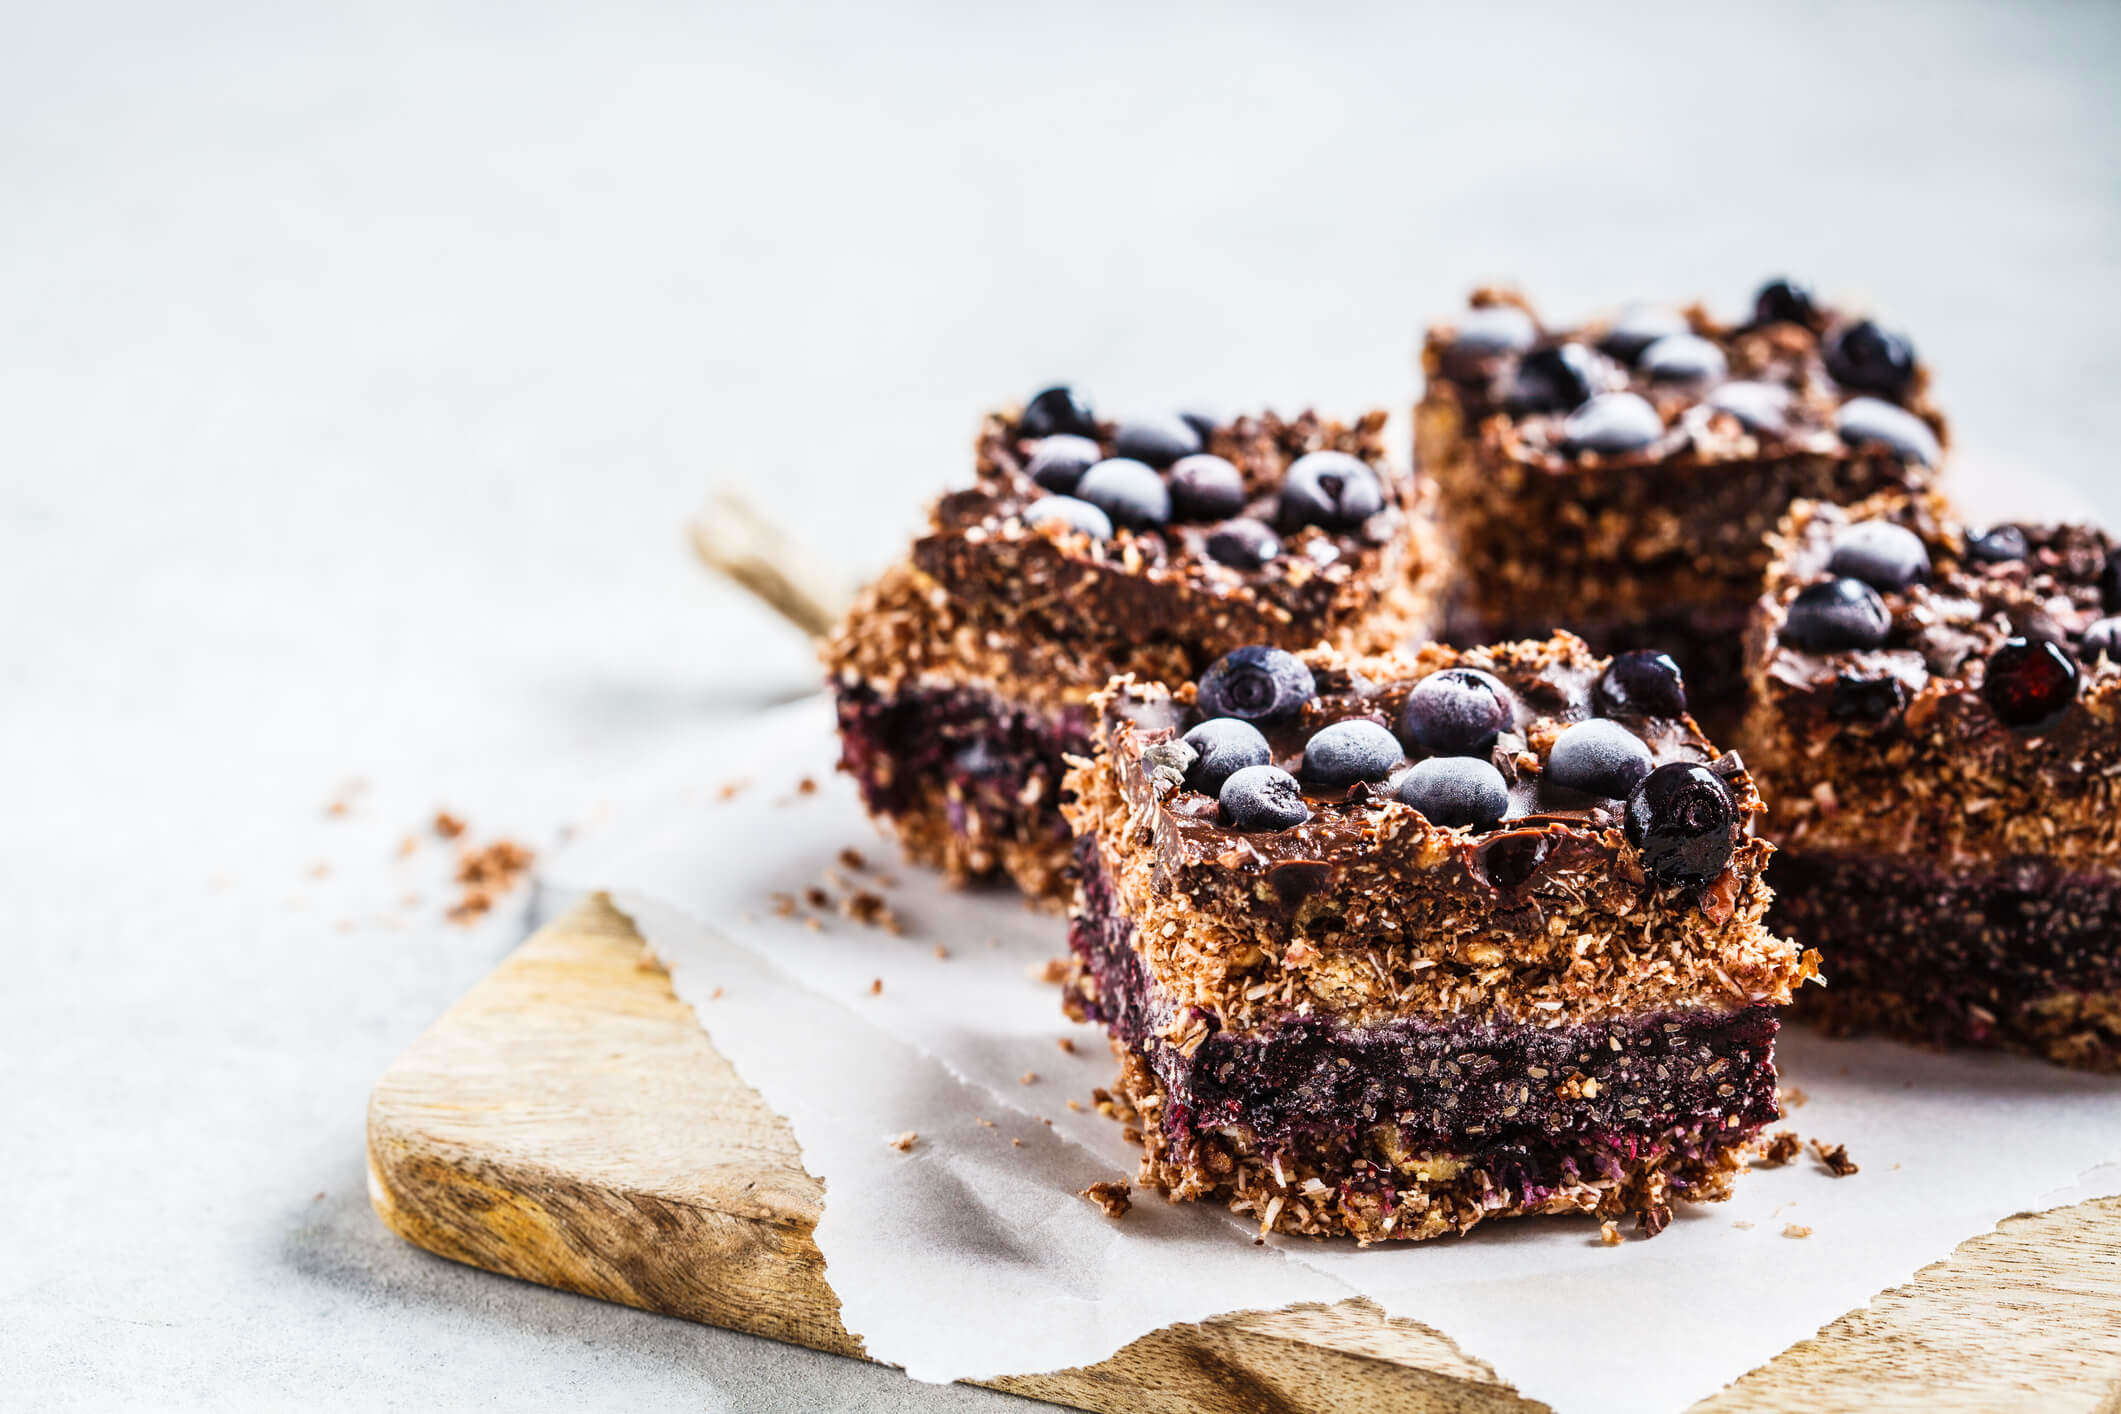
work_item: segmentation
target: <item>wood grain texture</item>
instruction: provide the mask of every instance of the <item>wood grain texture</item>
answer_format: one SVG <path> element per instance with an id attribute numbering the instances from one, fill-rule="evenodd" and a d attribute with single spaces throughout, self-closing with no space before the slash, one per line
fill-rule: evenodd
<path id="1" fill-rule="evenodd" d="M 844 1329 L 811 1234 L 822 1209 L 822 1186 L 805 1171 L 790 1131 L 718 1054 L 623 915 L 595 899 L 536 935 L 436 1023 L 378 1082 L 369 1110 L 369 1189 L 378 1214 L 407 1241 L 460 1262 L 608 1300 L 859 1357 L 862 1343 Z M 2121 1198 L 2010 1220 L 1698 1406 L 1702 1411 L 2063 1410 L 2121 1414 Z M 997 1380 L 994 1387 L 1096 1411 L 1196 1414 L 1411 1410 L 1474 1414 L 1536 1409 L 1437 1332 L 1354 1302 L 1234 1316 L 1157 1331 L 1091 1368 Z"/>

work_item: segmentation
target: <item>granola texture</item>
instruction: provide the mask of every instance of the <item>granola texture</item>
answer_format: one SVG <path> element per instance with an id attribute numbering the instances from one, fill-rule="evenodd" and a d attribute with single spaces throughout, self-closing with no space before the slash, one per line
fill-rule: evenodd
<path id="1" fill-rule="evenodd" d="M 1369 652 L 1428 637 L 1436 628 L 1443 563 L 1422 489 L 1385 455 L 1383 412 L 1348 425 L 1317 417 L 1246 416 L 1215 428 L 1206 447 L 1240 468 L 1255 515 L 1267 516 L 1288 465 L 1311 451 L 1341 451 L 1364 459 L 1380 477 L 1387 504 L 1363 525 L 1346 531 L 1310 526 L 1283 532 L 1283 553 L 1256 570 L 1217 563 L 1204 549 L 1210 526 L 1179 524 L 1143 531 L 1121 529 L 1108 541 L 1023 521 L 1021 511 L 1044 494 L 1026 472 L 1034 441 L 1020 435 L 1015 413 L 989 415 L 980 429 L 975 486 L 940 498 L 908 555 L 864 590 L 822 655 L 839 704 L 844 768 L 855 776 L 869 811 L 896 832 L 908 856 L 961 885 L 999 877 L 1054 907 L 1065 903 L 1070 833 L 1058 810 L 1065 753 L 1086 750 L 1086 702 L 1115 673 L 1174 681 L 1191 679 L 1230 648 L 1253 641 L 1300 648 L 1324 642 Z M 931 741 L 920 732 L 923 714 L 937 715 L 944 726 Z M 1023 754 L 1033 738 L 1046 743 L 1042 759 Z"/>
<path id="2" fill-rule="evenodd" d="M 2114 814 L 2121 768 L 2121 667 L 2085 645 L 2086 630 L 2105 615 L 2110 537 L 2084 526 L 2015 526 L 2025 553 L 1997 559 L 1970 554 L 1968 530 L 1937 497 L 1889 494 L 1849 507 L 1797 504 L 1774 537 L 1774 560 L 1747 636 L 1748 669 L 1754 702 L 1747 723 L 1747 752 L 1772 808 L 1768 823 L 1783 849 L 1771 873 L 1781 891 L 1772 920 L 1824 954 L 1832 995 L 1806 998 L 1805 1012 L 1837 1031 L 1876 1030 L 1931 1044 L 2015 1049 L 2088 1070 L 2121 1067 L 2121 822 Z M 1808 585 L 1826 579 L 1834 546 L 1854 524 L 1884 520 L 1915 533 L 1930 554 L 1927 580 L 1882 593 L 1892 624 L 1879 648 L 1808 653 L 1784 638 L 1790 603 Z M 2050 720 L 2019 727 L 2000 719 L 1985 690 L 1992 656 L 2015 637 L 2059 644 L 2080 674 L 2074 697 Z"/>
<path id="3" fill-rule="evenodd" d="M 1493 674 L 1508 689 L 1515 717 L 1489 757 L 1508 782 L 1511 808 L 1491 829 L 1439 826 L 1386 790 L 1307 787 L 1311 819 L 1280 831 L 1238 831 L 1170 766 L 1169 746 L 1196 717 L 1196 689 L 1118 680 L 1094 699 L 1094 755 L 1074 763 L 1064 795 L 1078 854 L 1066 1007 L 1107 1027 L 1123 1068 L 1118 1088 L 1144 1149 L 1142 1183 L 1175 1199 L 1221 1200 L 1271 1230 L 1372 1241 L 1459 1233 L 1490 1217 L 1541 1214 L 1637 1215 L 1652 1234 L 1670 1220 L 1671 1202 L 1725 1197 L 1755 1135 L 1779 1114 L 1772 1054 L 1777 1009 L 1813 970 L 1814 960 L 1765 929 L 1767 844 L 1751 835 L 1759 804 L 1742 762 L 1715 751 L 1689 717 L 1609 716 L 1642 741 L 1652 761 L 1710 767 L 1735 808 L 1723 871 L 1696 884 L 1660 883 L 1647 871 L 1609 802 L 1543 781 L 1548 754 L 1566 726 L 1590 718 L 1604 661 L 1565 633 L 1546 641 L 1359 657 L 1319 649 L 1302 655 L 1317 692 L 1295 712 L 1263 726 L 1275 762 L 1300 774 L 1303 743 L 1325 725 L 1360 718 L 1396 722 L 1413 687 L 1433 673 L 1465 666 Z"/>
<path id="4" fill-rule="evenodd" d="M 1459 635 L 1490 639 L 1543 633 L 1559 626 L 1584 633 L 1601 652 L 1655 645 L 1673 653 L 1689 673 L 1698 712 L 1723 704 L 1740 686 L 1733 634 L 1757 592 L 1766 561 L 1765 537 L 1796 498 L 1852 503 L 1885 488 L 1928 489 L 1937 472 L 1874 442 L 1850 447 L 1835 431 L 1835 413 L 1853 394 L 1828 373 L 1821 349 L 1849 316 L 1826 309 L 1810 324 L 1729 325 L 1697 305 L 1683 311 L 1690 327 L 1724 352 L 1729 379 L 1770 383 L 1789 390 L 1781 426 L 1765 432 L 1710 404 L 1711 387 L 1649 381 L 1615 359 L 1590 351 L 1593 392 L 1631 391 L 1648 398 L 1666 425 L 1664 435 L 1640 450 L 1614 454 L 1567 448 L 1562 437 L 1566 410 L 1524 408 L 1512 399 L 1521 358 L 1507 353 L 1473 357 L 1454 347 L 1454 324 L 1429 329 L 1422 357 L 1427 389 L 1416 411 L 1416 463 L 1438 484 L 1440 516 L 1463 574 L 1463 601 L 1453 609 Z M 1945 441 L 1945 423 L 1927 395 L 1928 374 L 1920 365 L 1899 401 Z M 1539 328 L 1537 350 L 1575 343 L 1594 351 L 1609 321 L 1577 328 Z M 1532 307 L 1513 291 L 1476 290 L 1471 307 Z"/>
<path id="5" fill-rule="evenodd" d="M 1655 760 L 1717 763 L 1742 820 L 1728 867 L 1704 889 L 1660 886 L 1646 876 L 1611 803 L 1563 796 L 1540 785 L 1541 760 L 1564 727 L 1591 714 L 1590 691 L 1605 663 L 1568 633 L 1549 639 L 1463 651 L 1433 644 L 1415 653 L 1353 658 L 1323 650 L 1304 654 L 1321 691 L 1297 721 L 1270 735 L 1280 761 L 1295 757 L 1309 734 L 1328 722 L 1369 715 L 1395 719 L 1412 685 L 1435 672 L 1464 665 L 1493 673 L 1516 691 L 1519 729 L 1499 739 L 1492 759 L 1517 784 L 1512 816 L 1488 833 L 1437 825 L 1388 795 L 1359 790 L 1319 806 L 1311 823 L 1271 835 L 1231 832 L 1216 820 L 1213 801 L 1196 793 L 1160 791 L 1143 755 L 1187 726 L 1193 689 L 1120 681 L 1098 700 L 1094 756 L 1070 771 L 1065 811 L 1078 834 L 1096 838 L 1102 869 L 1157 981 L 1203 1025 L 1249 1027 L 1266 1018 L 1315 1010 L 1361 1020 L 1481 1011 L 1548 1025 L 1692 1005 L 1785 1005 L 1808 970 L 1801 953 L 1762 924 L 1771 895 L 1762 875 L 1772 847 L 1751 832 L 1761 805 L 1743 761 L 1717 753 L 1689 719 L 1640 722 Z"/>

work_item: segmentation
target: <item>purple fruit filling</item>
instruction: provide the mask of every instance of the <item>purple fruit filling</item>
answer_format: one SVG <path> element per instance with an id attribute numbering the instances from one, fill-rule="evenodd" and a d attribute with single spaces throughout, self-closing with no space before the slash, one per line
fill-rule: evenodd
<path id="1" fill-rule="evenodd" d="M 1772 862 L 1769 878 L 1777 893 L 1769 924 L 1820 950 L 1831 986 L 1823 1001 L 1860 991 L 1888 991 L 1912 1009 L 1931 1038 L 1941 1043 L 1988 1045 L 1999 1041 L 1999 1020 L 2061 994 L 2121 991 L 2121 877 L 2070 872 L 2040 860 L 2020 860 L 1978 873 L 1949 872 L 1911 859 L 1782 852 Z"/>
<path id="2" fill-rule="evenodd" d="M 1648 1014 L 1612 1021 L 1541 1027 L 1490 1019 L 1397 1018 L 1366 1026 L 1310 1015 L 1243 1032 L 1214 1030 L 1187 1055 L 1164 1040 L 1175 1007 L 1156 987 L 1133 943 L 1133 922 L 1120 915 L 1091 841 L 1077 842 L 1084 905 L 1071 931 L 1071 944 L 1095 984 L 1082 999 L 1086 1011 L 1142 1056 L 1165 1092 L 1164 1129 L 1174 1148 L 1186 1153 L 1200 1134 L 1223 1126 L 1244 1125 L 1266 1149 L 1359 1148 L 1359 1137 L 1380 1123 L 1396 1125 L 1398 1145 L 1409 1152 L 1494 1155 L 1556 1179 L 1564 1160 L 1580 1166 L 1596 1154 L 1633 1159 L 1676 1143 L 1714 1151 L 1740 1140 L 1778 1116 L 1772 1048 L 1779 1022 L 1769 1007 Z"/>
<path id="3" fill-rule="evenodd" d="M 867 810 L 890 818 L 932 807 L 938 795 L 946 798 L 950 826 L 957 834 L 1017 837 L 1043 832 L 1064 841 L 1069 831 L 1057 808 L 1064 753 L 1089 753 L 1087 722 L 1074 712 L 1059 720 L 973 688 L 915 689 L 884 697 L 864 687 L 840 687 L 836 702 L 844 768 L 855 777 Z"/>

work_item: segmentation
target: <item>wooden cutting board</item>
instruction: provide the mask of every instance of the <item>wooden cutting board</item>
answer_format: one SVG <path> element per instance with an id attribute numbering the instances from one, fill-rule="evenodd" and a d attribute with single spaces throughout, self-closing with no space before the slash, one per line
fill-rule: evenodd
<path id="1" fill-rule="evenodd" d="M 608 1300 L 862 1358 L 862 1343 L 844 1329 L 812 1233 L 825 1201 L 784 1122 L 734 1075 L 623 915 L 596 898 L 532 937 L 401 1056 L 373 1091 L 368 1122 L 370 1196 L 383 1221 L 411 1243 L 463 1263 Z M 1697 1407 L 1719 1411 L 2074 1409 L 2121 1414 L 2121 1197 L 2009 1221 Z M 1492 1411 L 1537 1409 L 1437 1332 L 1355 1301 L 1164 1328 L 1089 1368 L 995 1380 L 994 1387 L 1096 1411 Z"/>

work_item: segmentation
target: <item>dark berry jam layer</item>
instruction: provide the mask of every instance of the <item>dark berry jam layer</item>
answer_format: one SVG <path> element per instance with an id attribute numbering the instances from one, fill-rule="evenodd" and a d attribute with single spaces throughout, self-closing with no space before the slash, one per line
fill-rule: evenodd
<path id="1" fill-rule="evenodd" d="M 2047 1048 L 2045 1012 L 2072 1008 L 2069 1000 L 2121 992 L 2121 877 L 2067 871 L 2041 860 L 2017 860 L 1979 873 L 1946 871 L 1918 859 L 1786 852 L 1776 855 L 1768 874 L 1776 893 L 1770 923 L 1820 951 L 1829 988 L 1816 1002 L 1823 1015 L 1852 1025 L 1877 1026 L 1943 1044 Z M 2121 1051 L 2121 1032 L 2108 1041 Z M 1857 993 L 1871 998 L 1858 1008 Z"/>
<path id="2" fill-rule="evenodd" d="M 857 781 L 865 807 L 872 813 L 892 818 L 934 808 L 940 797 L 955 833 L 993 838 L 1047 837 L 1065 842 L 1069 831 L 1057 808 L 1065 754 L 1089 751 L 1086 722 L 1074 714 L 1059 721 L 974 688 L 916 689 L 885 697 L 862 687 L 841 687 L 836 702 L 843 766 Z"/>
<path id="3" fill-rule="evenodd" d="M 1313 1152 L 1355 1142 L 1377 1125 L 1394 1126 L 1397 1146 L 1414 1153 L 1554 1152 L 1582 1142 L 1622 1151 L 1680 1130 L 1725 1135 L 1748 1132 L 1778 1116 L 1772 1048 L 1779 1022 L 1769 1007 L 1656 1013 L 1617 1021 L 1546 1027 L 1485 1018 L 1441 1019 L 1410 1017 L 1357 1028 L 1317 1014 L 1240 1032 L 1209 1031 L 1187 1050 L 1164 1038 L 1186 1027 L 1155 986 L 1133 945 L 1133 924 L 1119 914 L 1092 840 L 1076 844 L 1083 903 L 1071 930 L 1071 945 L 1088 976 L 1078 998 L 1085 1012 L 1143 1055 L 1167 1094 L 1161 1122 L 1174 1149 L 1184 1152 L 1201 1133 L 1229 1125 L 1245 1126 L 1263 1147 Z"/>

